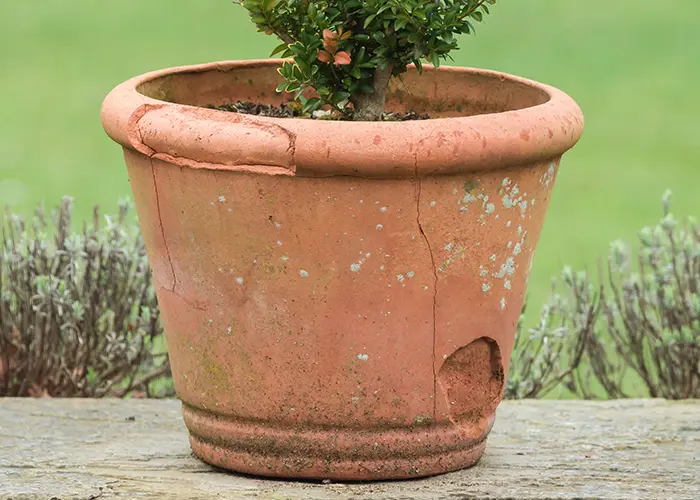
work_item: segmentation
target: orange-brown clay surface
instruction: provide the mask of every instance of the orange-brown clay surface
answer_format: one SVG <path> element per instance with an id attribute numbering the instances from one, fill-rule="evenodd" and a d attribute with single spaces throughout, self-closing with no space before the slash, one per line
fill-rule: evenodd
<path id="1" fill-rule="evenodd" d="M 409 74 L 392 88 L 388 109 L 428 112 L 437 119 L 411 122 L 341 122 L 247 116 L 204 108 L 244 99 L 275 104 L 287 97 L 275 94 L 278 61 L 248 61 L 172 69 L 141 76 L 119 86 L 106 98 L 102 118 L 107 133 L 123 146 L 133 192 L 157 288 L 177 388 L 194 452 L 207 462 L 238 471 L 262 475 L 353 480 L 419 477 L 467 467 L 480 458 L 501 396 L 530 267 L 562 154 L 576 143 L 584 127 L 580 110 L 568 96 L 553 88 L 499 73 L 451 68 Z"/>

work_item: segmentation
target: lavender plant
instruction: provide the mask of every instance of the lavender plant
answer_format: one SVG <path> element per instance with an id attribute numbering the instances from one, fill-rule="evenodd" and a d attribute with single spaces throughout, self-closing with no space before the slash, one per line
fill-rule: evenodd
<path id="1" fill-rule="evenodd" d="M 618 398 L 646 396 L 673 399 L 700 398 L 700 226 L 692 217 L 681 224 L 670 211 L 670 191 L 663 196 L 663 217 L 655 226 L 644 228 L 639 234 L 639 248 L 635 253 L 623 242 L 617 241 L 611 244 L 605 281 L 607 286 L 594 293 L 587 272 L 574 273 L 569 267 L 564 270 L 561 279 L 567 291 L 565 298 L 555 293 L 543 309 L 540 323 L 525 336 L 520 326 L 511 364 L 512 368 L 505 394 L 506 398 L 523 398 L 543 396 L 560 384 L 574 395 L 583 398 Z M 629 383 L 636 378 L 639 383 Z"/>
<path id="2" fill-rule="evenodd" d="M 672 399 L 700 398 L 700 226 L 692 217 L 681 224 L 670 211 L 670 191 L 663 196 L 663 217 L 656 226 L 644 228 L 639 234 L 640 248 L 636 255 L 637 269 L 632 266 L 634 256 L 626 245 L 619 242 L 613 244 L 609 260 L 609 283 L 611 291 L 605 305 L 606 324 L 617 353 L 642 380 L 650 396 Z"/>
<path id="3" fill-rule="evenodd" d="M 526 317 L 522 313 L 518 326 L 510 367 L 510 372 L 504 395 L 505 399 L 520 399 L 544 397 L 556 389 L 567 388 L 572 392 L 576 392 L 578 386 L 587 385 L 589 381 L 579 378 L 582 373 L 579 369 L 591 337 L 595 336 L 600 310 L 600 291 L 596 291 L 589 282 L 587 272 L 574 273 L 569 266 L 563 270 L 561 278 L 566 290 L 562 295 L 557 290 L 557 281 L 553 282 L 552 293 L 548 302 L 542 307 L 539 322 L 525 333 L 523 324 Z"/>
<path id="4" fill-rule="evenodd" d="M 154 384 L 161 383 L 160 395 L 173 394 L 169 380 L 170 368 L 164 348 L 157 304 L 143 243 L 136 227 L 128 227 L 128 203 L 121 203 L 117 218 L 105 216 L 103 224 L 95 207 L 92 225 L 84 224 L 82 233 L 72 232 L 72 200 L 66 197 L 54 216 L 52 225 L 43 210 L 38 210 L 29 224 L 19 217 L 8 213 L 3 220 L 0 253 L 0 396 L 77 396 L 82 397 L 125 396 L 140 393 L 146 396 L 153 395 Z"/>

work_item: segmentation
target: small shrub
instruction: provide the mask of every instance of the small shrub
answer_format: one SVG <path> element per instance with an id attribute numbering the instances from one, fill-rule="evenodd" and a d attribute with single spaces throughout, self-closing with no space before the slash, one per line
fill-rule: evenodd
<path id="1" fill-rule="evenodd" d="M 285 62 L 279 72 L 286 80 L 277 90 L 295 93 L 307 113 L 326 105 L 345 113 L 352 105 L 355 120 L 380 120 L 383 114 L 387 88 L 391 78 L 407 71 L 407 66 L 412 62 L 421 71 L 423 59 L 436 66 L 458 47 L 456 35 L 475 32 L 473 23 L 481 22 L 496 0 L 233 0 L 248 10 L 259 31 L 276 35 L 283 43 L 272 52 L 294 60 Z M 301 93 L 308 88 L 316 90 L 316 96 L 307 100 Z"/>
<path id="2" fill-rule="evenodd" d="M 66 197 L 50 223 L 42 210 L 37 210 L 29 226 L 19 217 L 9 214 L 3 220 L 0 259 L 0 396 L 68 396 L 87 397 L 173 394 L 168 379 L 170 371 L 162 335 L 157 304 L 143 243 L 136 227 L 128 227 L 128 204 L 121 203 L 117 218 L 105 217 L 105 224 L 101 224 L 97 207 L 91 225 L 84 224 L 82 233 L 71 232 L 72 199 Z M 162 389 L 155 394 L 152 388 L 159 383 Z"/>
<path id="3" fill-rule="evenodd" d="M 539 322 L 526 333 L 524 332 L 525 306 L 519 322 L 510 367 L 510 372 L 504 395 L 505 399 L 520 399 L 544 397 L 556 389 L 568 388 L 569 391 L 576 392 L 576 387 L 589 381 L 576 378 L 581 374 L 578 370 L 591 337 L 595 336 L 595 331 L 600 311 L 599 291 L 595 291 L 589 282 L 586 272 L 576 273 L 566 267 L 562 273 L 562 280 L 565 284 L 566 294 L 562 295 L 557 292 L 555 281 L 550 299 L 542 308 Z"/>
<path id="4" fill-rule="evenodd" d="M 673 399 L 700 398 L 700 226 L 692 218 L 681 224 L 670 212 L 670 192 L 663 199 L 664 215 L 657 225 L 645 228 L 639 233 L 640 249 L 636 255 L 637 270 L 633 266 L 633 256 L 627 246 L 617 241 L 612 246 L 609 261 L 609 283 L 610 293 L 604 308 L 607 329 L 614 343 L 617 353 L 642 380 L 649 396 Z M 623 388 L 616 385 L 614 394 L 624 395 Z M 597 374 L 602 383 L 606 376 Z"/>
<path id="5" fill-rule="evenodd" d="M 562 280 L 568 292 L 565 300 L 555 293 L 543 309 L 540 325 L 525 335 L 520 327 L 513 354 L 511 375 L 505 394 L 508 398 L 538 397 L 544 395 L 560 383 L 575 396 L 588 399 L 594 398 L 659 397 L 670 399 L 700 398 L 700 226 L 692 218 L 681 224 L 670 212 L 670 192 L 663 197 L 663 218 L 653 227 L 643 229 L 639 234 L 639 250 L 634 254 L 621 240 L 612 244 L 604 280 L 607 286 L 594 295 L 587 272 L 574 273 L 571 269 L 564 269 Z"/>

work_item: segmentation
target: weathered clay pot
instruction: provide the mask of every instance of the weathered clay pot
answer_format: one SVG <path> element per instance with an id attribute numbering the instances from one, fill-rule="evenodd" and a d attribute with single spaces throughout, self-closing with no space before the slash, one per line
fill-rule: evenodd
<path id="1" fill-rule="evenodd" d="M 252 117 L 205 108 L 243 99 L 276 104 L 289 97 L 275 94 L 280 61 L 247 61 L 171 69 L 140 76 L 117 87 L 105 100 L 102 117 L 106 132 L 122 146 L 157 289 L 177 389 L 194 452 L 209 463 L 241 472 L 274 476 L 363 480 L 418 477 L 469 467 L 482 455 L 501 395 L 530 268 L 561 156 L 576 143 L 584 127 L 580 109 L 567 95 L 551 87 L 496 72 L 451 68 L 408 73 L 391 91 L 387 109 L 429 112 L 440 120 L 364 123 Z"/>

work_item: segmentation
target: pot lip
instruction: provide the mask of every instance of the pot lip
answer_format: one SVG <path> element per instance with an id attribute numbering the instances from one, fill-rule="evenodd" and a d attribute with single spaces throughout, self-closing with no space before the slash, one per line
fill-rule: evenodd
<path id="1" fill-rule="evenodd" d="M 531 80 L 492 70 L 447 66 L 436 69 L 428 65 L 423 69 L 427 72 L 473 74 L 509 82 L 544 92 L 550 98 L 544 103 L 516 110 L 467 116 L 408 121 L 357 122 L 266 117 L 233 113 L 154 99 L 138 92 L 140 86 L 156 79 L 185 73 L 228 72 L 240 69 L 281 66 L 282 58 L 217 62 L 157 70 L 134 77 L 115 87 L 104 100 L 101 117 L 104 129 L 111 138 L 124 147 L 181 166 L 221 170 L 240 170 L 268 174 L 315 176 L 351 175 L 365 177 L 411 177 L 497 169 L 556 159 L 576 144 L 582 134 L 584 122 L 581 110 L 573 99 L 557 88 Z"/>

